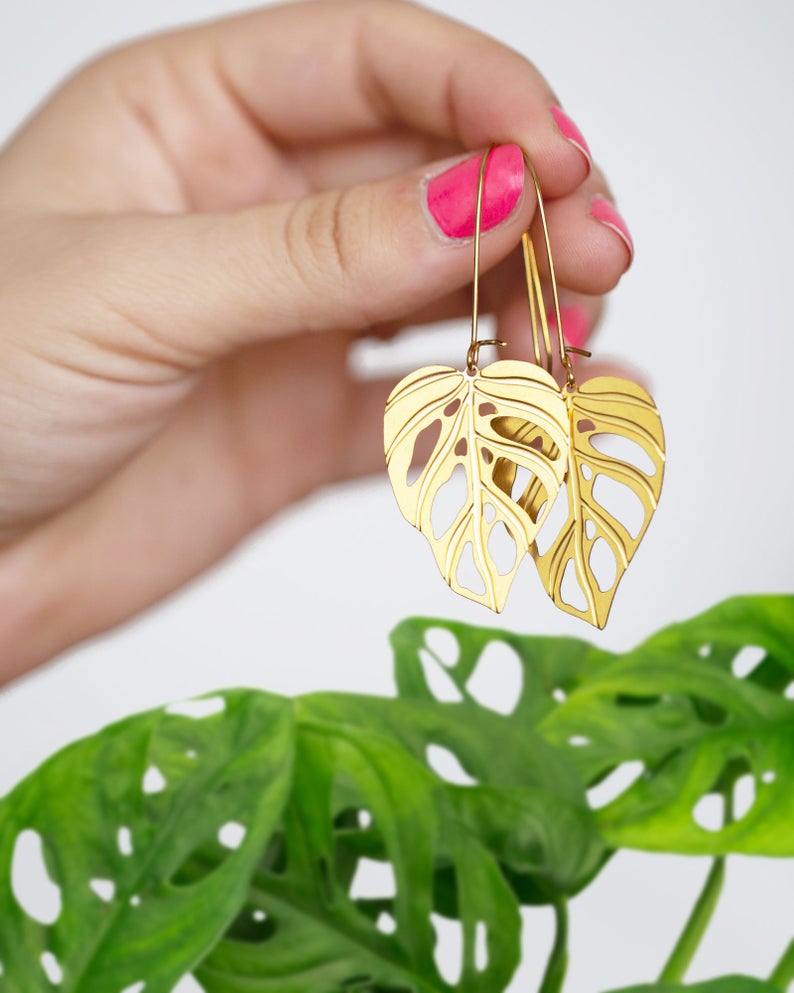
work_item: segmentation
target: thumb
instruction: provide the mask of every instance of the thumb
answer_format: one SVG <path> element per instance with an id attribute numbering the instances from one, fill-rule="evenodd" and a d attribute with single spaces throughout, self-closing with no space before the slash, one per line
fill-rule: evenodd
<path id="1" fill-rule="evenodd" d="M 304 331 L 356 330 L 404 316 L 471 281 L 478 176 L 482 153 L 385 180 L 312 195 L 296 201 L 262 205 L 227 213 L 124 218 L 124 251 L 100 252 L 103 265 L 113 265 L 118 306 L 133 317 L 135 326 L 152 330 L 151 342 L 166 342 L 201 363 L 245 344 Z M 512 250 L 532 218 L 535 197 L 525 195 L 526 178 L 522 152 L 516 145 L 503 145 L 492 150 L 486 163 L 482 211 L 482 271 L 492 266 Z"/>

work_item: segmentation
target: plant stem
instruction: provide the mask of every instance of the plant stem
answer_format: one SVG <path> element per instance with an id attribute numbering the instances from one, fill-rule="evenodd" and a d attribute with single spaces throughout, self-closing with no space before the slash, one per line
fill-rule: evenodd
<path id="1" fill-rule="evenodd" d="M 793 938 L 771 975 L 769 980 L 771 984 L 778 987 L 783 993 L 787 990 L 788 986 L 794 979 L 794 940 Z"/>
<path id="2" fill-rule="evenodd" d="M 568 922 L 567 903 L 563 897 L 554 901 L 556 931 L 555 938 L 540 988 L 538 993 L 561 993 L 568 963 Z"/>
<path id="3" fill-rule="evenodd" d="M 666 963 L 659 977 L 659 982 L 678 983 L 683 980 L 713 915 L 723 886 L 725 875 L 725 858 L 721 857 L 714 860 L 701 892 L 681 934 Z"/>

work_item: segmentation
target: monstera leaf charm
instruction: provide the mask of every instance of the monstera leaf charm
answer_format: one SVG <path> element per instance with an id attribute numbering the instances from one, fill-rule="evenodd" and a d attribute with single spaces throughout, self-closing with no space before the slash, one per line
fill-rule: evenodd
<path id="1" fill-rule="evenodd" d="M 393 391 L 386 406 L 384 436 L 388 472 L 402 514 L 427 537 L 440 571 L 454 591 L 500 612 L 522 557 L 528 553 L 555 500 L 568 464 L 568 411 L 558 386 L 550 375 L 533 364 L 506 360 L 469 373 L 442 366 L 423 368 L 404 378 Z"/>
<path id="2" fill-rule="evenodd" d="M 658 412 L 649 394 L 632 381 L 611 377 L 598 377 L 565 393 L 569 430 L 569 464 L 566 482 L 568 517 L 549 547 L 540 552 L 541 539 L 532 550 L 543 584 L 558 607 L 601 628 L 605 626 L 616 589 L 647 528 L 658 502 L 662 485 L 665 456 L 663 430 Z M 531 492 L 525 495 L 530 514 L 543 495 Z M 620 522 L 621 511 L 628 523 Z"/>

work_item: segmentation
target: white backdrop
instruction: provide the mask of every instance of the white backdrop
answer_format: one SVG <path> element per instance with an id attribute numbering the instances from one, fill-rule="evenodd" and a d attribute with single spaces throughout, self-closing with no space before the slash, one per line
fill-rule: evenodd
<path id="1" fill-rule="evenodd" d="M 521 570 L 503 618 L 504 626 L 525 631 L 576 634 L 614 649 L 627 647 L 663 624 L 692 614 L 723 597 L 741 592 L 793 589 L 788 373 L 794 354 L 791 326 L 792 123 L 794 6 L 785 0 L 744 4 L 715 0 L 513 2 L 504 0 L 438 0 L 432 5 L 508 41 L 529 55 L 544 71 L 605 169 L 638 245 L 635 264 L 617 291 L 596 343 L 597 354 L 623 357 L 648 374 L 665 423 L 669 460 L 661 507 L 621 588 L 607 632 L 599 635 L 554 610 L 530 569 Z M 246 684 L 287 693 L 329 688 L 384 693 L 391 685 L 386 633 L 405 614 L 436 614 L 485 624 L 493 620 L 483 609 L 454 597 L 439 579 L 424 540 L 402 521 L 384 479 L 328 491 L 280 516 L 206 577 L 128 626 L 77 650 L 0 694 L 0 794 L 57 747 L 135 710 L 219 687 Z M 584 993 L 654 977 L 707 868 L 702 860 L 626 855 L 616 858 L 593 889 L 573 904 L 573 958 L 567 993 Z M 7 135 L 67 70 L 94 52 L 137 34 L 233 10 L 225 0 L 28 0 L 23 4 L 0 2 L 0 137 Z M 794 865 L 736 859 L 731 862 L 725 899 L 692 970 L 693 979 L 742 969 L 766 973 L 790 936 L 794 919 Z M 516 989 L 529 989 L 552 934 L 546 914 L 537 911 Z M 451 353 L 448 332 L 399 353 L 405 367 L 426 360 L 457 360 L 467 331 L 462 328 Z"/>

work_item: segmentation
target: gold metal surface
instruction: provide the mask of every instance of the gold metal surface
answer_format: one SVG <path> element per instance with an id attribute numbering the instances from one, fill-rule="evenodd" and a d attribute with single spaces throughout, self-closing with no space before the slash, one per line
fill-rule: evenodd
<path id="1" fill-rule="evenodd" d="M 490 149 L 481 157 L 476 202 L 471 336 L 464 371 L 438 365 L 413 372 L 395 387 L 386 406 L 384 432 L 387 467 L 397 501 L 405 518 L 426 536 L 443 577 L 454 591 L 500 612 L 521 560 L 527 553 L 534 559 L 543 584 L 558 607 L 598 627 L 604 627 L 618 585 L 647 528 L 660 496 L 665 458 L 663 432 L 658 412 L 650 396 L 632 381 L 606 376 L 577 385 L 570 353 L 589 356 L 590 352 L 566 345 L 544 205 L 538 177 L 526 152 L 523 157 L 535 187 L 552 304 L 546 307 L 535 245 L 529 230 L 521 236 L 535 365 L 507 359 L 478 369 L 479 350 L 484 344 L 505 345 L 504 341 L 478 339 L 480 242 L 484 176 Z M 598 498 L 601 476 L 640 506 L 643 519 L 631 529 Z M 548 536 L 547 520 L 564 481 L 568 515 L 555 536 Z M 547 312 L 555 316 L 558 360 L 566 382 L 561 388 L 551 374 L 555 365 Z M 443 495 L 462 474 L 462 483 L 451 513 Z M 501 551 L 497 556 L 493 539 L 501 528 Z"/>

